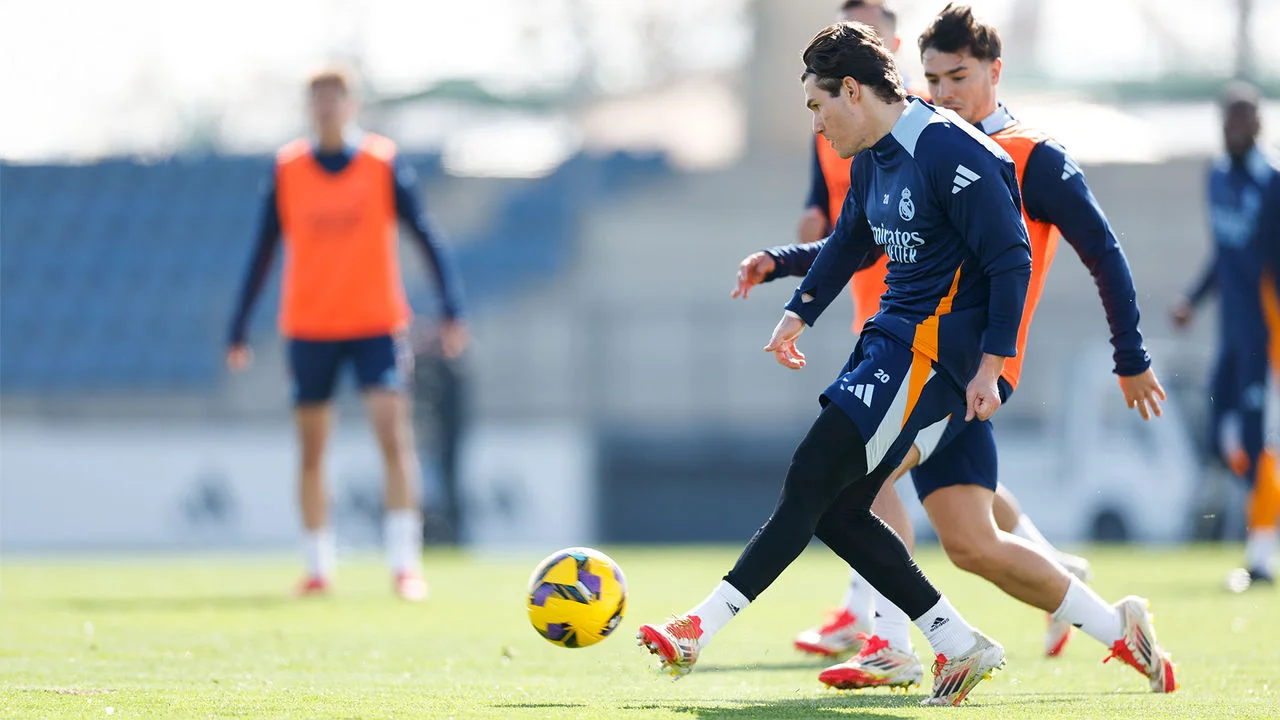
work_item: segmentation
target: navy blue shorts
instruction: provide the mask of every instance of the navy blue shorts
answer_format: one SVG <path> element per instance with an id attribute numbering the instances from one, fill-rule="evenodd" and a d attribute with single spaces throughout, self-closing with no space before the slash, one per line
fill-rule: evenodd
<path id="1" fill-rule="evenodd" d="M 991 421 L 964 421 L 965 412 L 952 415 L 949 420 L 921 430 L 915 442 L 921 453 L 921 462 L 911 473 L 918 498 L 922 501 L 930 494 L 940 488 L 959 485 L 977 485 L 995 491 L 998 481 L 997 453 Z M 1012 391 L 1002 377 L 999 386 L 1002 402 L 1007 400 Z"/>
<path id="2" fill-rule="evenodd" d="M 821 399 L 823 406 L 833 402 L 853 420 L 866 444 L 867 467 L 869 472 L 884 464 L 898 465 L 905 455 L 919 431 L 958 413 L 962 418 L 965 411 L 964 397 L 953 384 L 937 372 L 928 358 L 874 328 L 869 328 L 862 334 L 854 351 L 838 379 L 823 392 Z"/>
<path id="3" fill-rule="evenodd" d="M 295 405 L 312 404 L 328 402 L 332 398 L 341 372 L 348 364 L 353 368 L 360 391 L 379 389 L 402 392 L 406 389 L 412 366 L 412 354 L 402 338 L 390 334 L 366 338 L 337 341 L 319 341 L 292 339 L 289 344 L 289 363 L 293 384 Z"/>

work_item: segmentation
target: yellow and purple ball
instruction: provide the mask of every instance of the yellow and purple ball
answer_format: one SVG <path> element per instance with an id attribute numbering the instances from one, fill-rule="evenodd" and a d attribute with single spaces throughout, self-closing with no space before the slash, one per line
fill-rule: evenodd
<path id="1" fill-rule="evenodd" d="M 576 648 L 592 645 L 604 639 L 620 624 L 626 606 L 626 583 L 622 571 L 611 558 L 591 548 L 576 547 L 561 550 L 547 557 L 535 569 L 530 579 L 527 607 L 531 624 L 548 641 L 563 647 Z"/>

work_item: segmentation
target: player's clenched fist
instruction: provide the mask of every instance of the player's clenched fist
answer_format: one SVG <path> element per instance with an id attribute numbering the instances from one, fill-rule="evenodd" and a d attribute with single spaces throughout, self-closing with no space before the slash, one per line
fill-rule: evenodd
<path id="1" fill-rule="evenodd" d="M 998 410 L 1002 403 L 998 383 L 1002 371 L 1005 358 L 1000 356 L 984 354 L 977 372 L 966 389 L 966 422 L 974 420 L 984 421 L 988 419 Z"/>
<path id="2" fill-rule="evenodd" d="M 764 281 L 767 276 L 775 270 L 776 264 L 774 260 L 768 253 L 761 251 L 749 255 L 740 263 L 737 274 L 737 281 L 734 289 L 731 293 L 732 298 L 747 298 L 750 288 Z"/>

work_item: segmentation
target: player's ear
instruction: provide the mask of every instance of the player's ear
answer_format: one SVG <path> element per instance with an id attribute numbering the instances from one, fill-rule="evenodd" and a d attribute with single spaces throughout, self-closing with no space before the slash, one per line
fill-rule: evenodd
<path id="1" fill-rule="evenodd" d="M 842 93 L 848 96 L 851 103 L 857 103 L 859 99 L 861 89 L 859 84 L 852 77 L 846 76 L 842 82 Z"/>
<path id="2" fill-rule="evenodd" d="M 990 64 L 991 80 L 993 85 L 998 84 L 1000 80 L 1003 65 L 1001 58 L 994 58 Z"/>
<path id="3" fill-rule="evenodd" d="M 900 48 L 902 42 L 902 38 L 900 36 L 894 35 L 891 41 L 887 45 L 892 54 L 897 54 Z"/>

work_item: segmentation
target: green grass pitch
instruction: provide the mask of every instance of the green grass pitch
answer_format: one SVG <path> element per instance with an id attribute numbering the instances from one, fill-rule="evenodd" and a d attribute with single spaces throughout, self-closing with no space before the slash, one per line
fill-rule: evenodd
<path id="1" fill-rule="evenodd" d="M 1103 666 L 1104 649 L 1079 633 L 1058 661 L 1040 657 L 1044 615 L 951 568 L 935 548 L 923 551 L 920 562 L 968 618 L 1007 647 L 1009 667 L 978 687 L 961 709 L 920 708 L 923 691 L 842 693 L 824 689 L 815 679 L 823 663 L 793 653 L 790 638 L 840 598 L 845 572 L 835 556 L 814 546 L 762 597 L 716 639 L 692 674 L 676 683 L 656 670 L 656 661 L 633 642 L 636 625 L 685 609 L 702 598 L 734 560 L 737 547 L 602 547 L 624 567 L 630 591 L 628 612 L 617 634 L 595 647 L 567 651 L 543 641 L 526 623 L 524 585 L 538 557 L 483 558 L 451 553 L 427 554 L 433 599 L 417 607 L 392 599 L 385 570 L 373 559 L 343 564 L 335 597 L 295 602 L 286 593 L 298 567 L 290 560 L 180 558 L 91 562 L 11 560 L 0 566 L 0 717 L 171 718 L 274 717 L 373 718 L 705 718 L 910 718 L 951 714 L 989 718 L 1280 718 L 1280 593 L 1270 588 L 1233 597 L 1222 590 L 1223 575 L 1240 556 L 1240 548 L 1092 549 L 1099 592 L 1111 600 L 1131 592 L 1151 597 L 1160 639 L 1178 662 L 1179 693 L 1151 695 L 1143 678 L 1116 662 Z M 917 632 L 917 651 L 927 648 Z"/>

